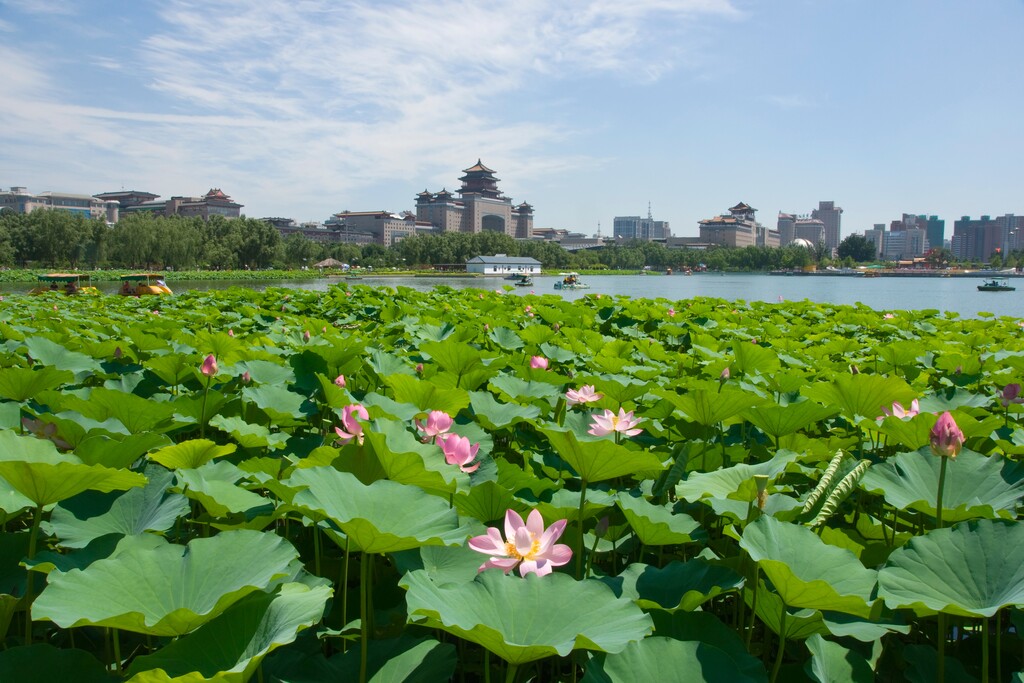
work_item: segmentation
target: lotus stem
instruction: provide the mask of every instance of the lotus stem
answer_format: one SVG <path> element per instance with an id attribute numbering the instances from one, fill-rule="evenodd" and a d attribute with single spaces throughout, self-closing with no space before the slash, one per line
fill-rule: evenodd
<path id="1" fill-rule="evenodd" d="M 983 617 L 981 626 L 982 630 L 982 683 L 989 683 L 989 630 L 990 630 L 988 618 Z"/>
<path id="2" fill-rule="evenodd" d="M 212 381 L 212 377 L 208 377 L 204 389 L 203 398 L 201 406 L 200 429 L 200 438 L 205 438 L 205 429 L 207 421 L 206 410 L 207 401 L 210 385 Z"/>
<path id="3" fill-rule="evenodd" d="M 945 652 L 946 626 L 945 613 L 939 612 L 938 616 L 937 631 L 937 679 L 938 683 L 944 683 L 945 677 Z"/>
<path id="4" fill-rule="evenodd" d="M 348 623 L 348 586 L 349 570 L 350 548 L 350 540 L 346 535 L 346 541 L 341 585 L 338 587 L 341 591 L 342 611 L 342 618 L 343 626 Z M 343 636 L 342 641 L 342 651 L 344 654 L 347 650 L 347 641 Z"/>
<path id="5" fill-rule="evenodd" d="M 936 528 L 942 529 L 943 524 L 943 499 L 944 485 L 948 460 L 947 456 L 941 458 L 936 505 Z"/>
<path id="6" fill-rule="evenodd" d="M 505 679 L 506 683 L 514 683 L 517 677 L 518 671 L 518 665 L 516 665 L 509 663 L 508 667 L 506 671 L 506 677 Z"/>
<path id="7" fill-rule="evenodd" d="M 321 574 L 321 542 L 318 524 L 315 520 L 312 528 L 314 547 L 314 561 L 315 573 L 318 578 Z"/>
<path id="8" fill-rule="evenodd" d="M 369 636 L 368 617 L 369 605 L 369 591 L 368 587 L 370 574 L 370 554 L 364 551 L 361 559 L 360 604 L 361 649 L 360 668 L 360 683 L 366 683 L 367 679 L 368 645 Z"/>
<path id="9" fill-rule="evenodd" d="M 779 640 L 777 654 L 771 676 L 771 683 L 775 683 L 779 673 L 784 655 L 786 643 L 786 633 L 785 629 L 787 612 L 785 604 L 783 602 L 781 612 L 779 630 Z"/>
<path id="10" fill-rule="evenodd" d="M 484 654 L 484 679 L 485 683 L 491 683 L 491 670 L 490 661 L 490 650 L 485 649 Z"/>
<path id="11" fill-rule="evenodd" d="M 1002 681 L 1002 671 L 1001 660 L 1002 656 L 1001 651 L 1001 630 L 1001 614 L 998 610 L 995 615 L 996 641 L 996 681 Z"/>
<path id="12" fill-rule="evenodd" d="M 749 653 L 756 617 L 756 612 L 759 578 L 759 566 L 755 563 L 752 598 L 751 611 L 749 626 L 747 630 L 745 647 Z"/>
<path id="13" fill-rule="evenodd" d="M 32 639 L 32 608 L 34 585 L 34 572 L 30 567 L 27 572 L 26 585 L 26 621 L 25 644 L 30 646 Z M 33 513 L 33 520 L 29 538 L 28 559 L 33 559 L 36 553 L 38 535 L 41 522 L 43 509 L 41 505 L 37 505 Z"/>
<path id="14" fill-rule="evenodd" d="M 576 566 L 576 580 L 582 579 L 583 561 L 583 549 L 584 545 L 583 540 L 584 535 L 583 530 L 583 519 L 586 496 L 587 482 L 585 479 L 581 479 L 581 486 L 580 499 L 578 509 L 578 535 L 576 553 L 577 551 Z"/>
<path id="15" fill-rule="evenodd" d="M 122 663 L 119 638 L 119 629 L 115 628 L 111 628 L 111 634 L 113 643 L 115 666 L 118 675 L 122 675 Z"/>

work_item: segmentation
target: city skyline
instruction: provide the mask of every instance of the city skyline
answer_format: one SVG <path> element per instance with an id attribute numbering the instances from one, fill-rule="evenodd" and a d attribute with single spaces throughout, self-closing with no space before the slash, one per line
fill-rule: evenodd
<path id="1" fill-rule="evenodd" d="M 221 187 L 244 205 L 244 214 L 321 221 L 342 210 L 412 210 L 423 187 L 453 191 L 457 173 L 478 158 L 496 171 L 507 196 L 529 198 L 537 226 L 610 234 L 613 216 L 644 214 L 646 206 L 678 236 L 697 236 L 699 221 L 743 201 L 767 218 L 781 211 L 809 212 L 823 200 L 843 207 L 842 238 L 908 213 L 938 215 L 951 223 L 961 216 L 1001 215 L 1021 210 L 1019 158 L 1024 147 L 1017 120 L 1024 96 L 1015 84 L 1022 59 L 1013 52 L 1024 4 L 1016 0 L 967 3 L 912 0 L 885 4 L 755 0 L 642 0 L 626 5 L 603 2 L 471 4 L 447 0 L 431 4 L 310 1 L 296 10 L 286 1 L 194 3 L 183 0 L 133 5 L 34 0 L 0 0 L 0 57 L 7 67 L 4 98 L 0 98 L 0 186 L 27 186 L 33 191 L 100 193 L 130 188 L 172 196 Z"/>

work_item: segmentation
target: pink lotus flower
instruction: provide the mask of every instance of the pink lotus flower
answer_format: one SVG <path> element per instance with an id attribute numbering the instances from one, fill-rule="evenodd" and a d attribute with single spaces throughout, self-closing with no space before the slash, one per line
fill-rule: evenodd
<path id="1" fill-rule="evenodd" d="M 415 365 L 415 370 L 417 374 L 422 374 L 423 372 L 424 367 L 422 363 L 417 363 L 416 367 Z"/>
<path id="2" fill-rule="evenodd" d="M 886 313 L 883 315 L 883 319 L 887 319 L 886 320 L 895 318 L 895 315 L 892 313 Z"/>
<path id="3" fill-rule="evenodd" d="M 122 349 L 118 346 L 119 347 L 116 347 L 113 354 L 115 359 L 121 359 L 123 355 L 123 353 Z"/>
<path id="4" fill-rule="evenodd" d="M 594 415 L 592 424 L 588 433 L 597 436 L 604 436 L 616 432 L 624 433 L 628 436 L 634 436 L 642 432 L 642 428 L 634 428 L 641 420 L 635 417 L 633 412 L 626 412 L 621 407 L 618 414 L 606 409 L 603 414 Z"/>
<path id="5" fill-rule="evenodd" d="M 335 427 L 335 430 L 342 443 L 347 445 L 354 439 L 360 444 L 364 442 L 363 425 L 359 420 L 368 420 L 369 416 L 367 410 L 360 404 L 353 404 L 343 408 L 341 420 L 344 430 L 340 427 Z"/>
<path id="6" fill-rule="evenodd" d="M 548 369 L 549 363 L 547 358 L 543 356 L 532 356 L 530 362 L 530 367 L 534 369 L 539 369 L 544 370 Z"/>
<path id="7" fill-rule="evenodd" d="M 241 381 L 242 383 L 247 385 L 247 384 L 251 383 L 251 376 L 249 372 L 245 371 L 241 377 Z"/>
<path id="8" fill-rule="evenodd" d="M 305 330 L 303 334 L 303 339 L 306 343 L 310 340 L 311 336 L 309 331 Z"/>
<path id="9" fill-rule="evenodd" d="M 667 313 L 669 317 L 673 317 L 676 313 L 675 309 L 672 307 L 670 307 L 667 312 Z"/>
<path id="10" fill-rule="evenodd" d="M 598 401 L 604 396 L 596 392 L 594 385 L 585 385 L 576 390 L 568 390 L 566 393 L 566 405 L 570 407 L 577 404 L 584 404 Z"/>
<path id="11" fill-rule="evenodd" d="M 437 436 L 436 442 L 441 448 L 449 465 L 456 465 L 465 473 L 471 473 L 479 468 L 480 462 L 470 465 L 478 453 L 480 445 L 479 443 L 471 445 L 469 439 L 453 433 Z"/>
<path id="12" fill-rule="evenodd" d="M 426 421 L 415 420 L 416 429 L 423 435 L 423 442 L 425 443 L 435 439 L 450 430 L 453 423 L 453 418 L 443 411 L 435 410 L 429 412 Z"/>
<path id="13" fill-rule="evenodd" d="M 1020 397 L 1021 389 L 1021 385 L 1014 383 L 1005 386 L 1000 395 L 1000 400 L 1004 408 L 1007 407 L 1011 403 L 1024 403 L 1024 398 Z"/>
<path id="14" fill-rule="evenodd" d="M 951 414 L 947 410 L 939 418 L 930 434 L 930 443 L 932 451 L 935 455 L 955 459 L 963 445 L 965 438 Z"/>
<path id="15" fill-rule="evenodd" d="M 725 367 L 720 374 L 720 382 L 724 382 L 730 378 L 730 371 L 729 367 Z"/>
<path id="16" fill-rule="evenodd" d="M 892 416 L 899 419 L 912 418 L 920 413 L 919 402 L 917 399 L 913 399 L 908 409 L 904 409 L 902 405 L 897 401 L 892 404 L 891 410 L 883 406 L 882 408 L 883 416 L 879 416 L 877 419 L 884 419 L 884 416 Z"/>
<path id="17" fill-rule="evenodd" d="M 334 385 L 338 386 L 338 387 L 342 388 L 346 387 L 346 380 L 343 374 L 339 374 L 333 381 Z"/>
<path id="18" fill-rule="evenodd" d="M 205 359 L 201 367 L 201 373 L 208 378 L 214 377 L 218 371 L 218 366 L 214 355 L 210 354 Z"/>
<path id="19" fill-rule="evenodd" d="M 234 337 L 235 335 L 234 330 L 229 328 L 228 333 L 227 333 L 230 337 Z"/>
<path id="20" fill-rule="evenodd" d="M 493 567 L 500 568 L 507 574 L 518 565 L 521 577 L 531 572 L 541 577 L 550 574 L 554 567 L 567 564 L 572 559 L 572 550 L 568 545 L 554 543 L 563 533 L 567 520 L 560 520 L 545 529 L 543 519 L 539 511 L 533 509 L 525 522 L 519 514 L 510 509 L 505 516 L 505 540 L 496 528 L 489 528 L 487 534 L 469 539 L 468 544 L 471 549 L 493 556 L 481 565 L 478 571 Z"/>

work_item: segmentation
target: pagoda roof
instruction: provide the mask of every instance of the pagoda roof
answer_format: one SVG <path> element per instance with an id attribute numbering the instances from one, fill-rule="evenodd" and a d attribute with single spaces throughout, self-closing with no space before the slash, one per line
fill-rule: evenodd
<path id="1" fill-rule="evenodd" d="M 744 202 L 740 202 L 735 206 L 728 209 L 732 212 L 750 211 L 754 211 L 755 209 Z"/>
<path id="2" fill-rule="evenodd" d="M 425 190 L 417 194 L 416 196 L 421 197 L 429 197 L 433 196 L 432 193 L 425 189 Z"/>
<path id="3" fill-rule="evenodd" d="M 219 188 L 211 188 L 205 196 L 206 199 L 216 198 L 217 199 L 222 199 L 230 201 L 230 197 L 229 197 Z"/>
<path id="4" fill-rule="evenodd" d="M 463 170 L 464 173 L 469 173 L 478 172 L 489 173 L 493 174 L 495 171 L 485 166 L 479 158 L 475 165 Z"/>

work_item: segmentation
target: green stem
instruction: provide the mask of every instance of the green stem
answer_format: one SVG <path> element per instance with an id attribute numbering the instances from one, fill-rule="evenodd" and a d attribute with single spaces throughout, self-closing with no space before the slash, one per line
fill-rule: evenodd
<path id="1" fill-rule="evenodd" d="M 982 677 L 981 679 L 982 683 L 989 683 L 989 619 L 982 617 Z"/>
<path id="2" fill-rule="evenodd" d="M 937 679 L 938 683 L 944 683 L 945 677 L 945 655 L 946 625 L 945 614 L 941 611 L 938 615 L 937 634 Z"/>
<path id="3" fill-rule="evenodd" d="M 576 571 L 576 580 L 582 579 L 583 559 L 583 542 L 584 537 L 583 526 L 583 519 L 586 496 L 587 484 L 587 480 L 581 479 L 581 486 L 580 499 L 578 509 L 578 536 L 576 552 L 577 552 Z"/>
<path id="4" fill-rule="evenodd" d="M 771 683 L 775 683 L 782 664 L 786 642 L 786 636 L 785 625 L 787 613 L 785 604 L 783 602 L 781 613 L 779 631 L 779 641 L 777 654 L 770 679 Z"/>
<path id="5" fill-rule="evenodd" d="M 201 408 L 200 431 L 200 438 L 205 438 L 205 429 L 207 421 L 206 416 L 206 407 L 209 390 L 212 378 L 208 376 L 204 391 Z"/>
<path id="6" fill-rule="evenodd" d="M 936 506 L 936 528 L 942 528 L 943 523 L 942 519 L 943 511 L 943 501 L 944 483 L 948 461 L 947 457 L 941 457 Z"/>
<path id="7" fill-rule="evenodd" d="M 996 681 L 1002 681 L 1002 673 L 1001 660 L 1002 656 L 1001 649 L 1001 623 L 1000 612 L 997 611 L 995 615 L 996 641 Z"/>
<path id="8" fill-rule="evenodd" d="M 115 665 L 118 675 L 122 675 L 122 664 L 120 647 L 119 636 L 119 630 L 116 628 L 112 628 L 112 636 L 114 653 Z"/>
<path id="9" fill-rule="evenodd" d="M 312 529 L 314 545 L 314 554 L 315 562 L 314 560 L 315 573 L 317 577 L 321 576 L 321 541 L 319 532 L 318 523 L 314 520 Z"/>
<path id="10" fill-rule="evenodd" d="M 518 671 L 518 666 L 510 663 L 507 668 L 505 680 L 506 683 L 514 683 L 516 679 Z"/>
<path id="11" fill-rule="evenodd" d="M 484 654 L 484 683 L 491 683 L 491 679 L 490 650 L 485 649 Z"/>
<path id="12" fill-rule="evenodd" d="M 755 568 L 753 582 L 753 589 L 750 620 L 749 627 L 747 631 L 745 646 L 749 653 L 755 624 L 757 599 L 759 584 L 759 565 L 755 564 Z"/>
<path id="13" fill-rule="evenodd" d="M 34 571 L 30 568 L 27 573 L 26 584 L 26 619 L 25 644 L 30 646 L 32 638 L 32 608 L 34 585 Z M 34 558 L 36 552 L 38 536 L 40 527 L 43 509 L 41 505 L 35 508 L 33 514 L 33 520 L 29 538 L 28 559 Z"/>
<path id="14" fill-rule="evenodd" d="M 350 547 L 350 539 L 346 537 L 345 553 L 344 558 L 342 580 L 339 590 L 341 591 L 342 609 L 342 618 L 343 626 L 348 623 L 348 590 Z M 342 652 L 347 652 L 347 639 L 342 637 Z"/>
<path id="15" fill-rule="evenodd" d="M 366 683 L 367 679 L 368 645 L 369 633 L 368 601 L 369 601 L 368 589 L 370 573 L 370 554 L 364 551 L 361 561 L 360 602 L 361 649 L 360 670 L 360 683 Z"/>

